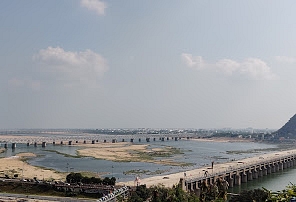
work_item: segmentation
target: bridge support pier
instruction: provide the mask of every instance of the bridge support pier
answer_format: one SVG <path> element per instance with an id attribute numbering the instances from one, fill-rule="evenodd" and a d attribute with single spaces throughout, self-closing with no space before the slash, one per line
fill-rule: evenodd
<path id="1" fill-rule="evenodd" d="M 276 172 L 276 167 L 274 163 L 272 166 L 271 164 L 271 172 L 274 173 Z"/>
<path id="2" fill-rule="evenodd" d="M 258 177 L 258 173 L 256 169 L 254 169 L 253 172 L 253 179 L 257 179 Z"/>
<path id="3" fill-rule="evenodd" d="M 180 178 L 179 184 L 181 185 L 182 190 L 186 191 L 185 181 L 184 178 Z"/>
<path id="4" fill-rule="evenodd" d="M 242 183 L 246 183 L 248 180 L 247 179 L 247 175 L 248 174 L 244 173 L 242 175 L 242 180 L 241 181 Z"/>
<path id="5" fill-rule="evenodd" d="M 267 174 L 271 174 L 271 166 L 269 165 L 267 165 Z"/>
<path id="6" fill-rule="evenodd" d="M 234 179 L 231 175 L 229 178 L 229 182 L 227 183 L 229 183 L 229 187 L 232 188 L 234 185 Z"/>
<path id="7" fill-rule="evenodd" d="M 279 164 L 277 163 L 273 166 L 275 166 L 275 172 L 278 172 L 279 170 Z"/>
<path id="8" fill-rule="evenodd" d="M 235 185 L 241 185 L 241 177 L 239 173 L 238 172 L 235 176 Z"/>
<path id="9" fill-rule="evenodd" d="M 287 162 L 285 161 L 284 160 L 283 165 L 284 169 L 288 168 L 287 167 Z"/>
<path id="10" fill-rule="evenodd" d="M 268 174 L 267 171 L 267 166 L 264 166 L 263 171 L 263 176 L 266 176 Z"/>
<path id="11" fill-rule="evenodd" d="M 252 181 L 253 179 L 253 175 L 251 174 L 253 174 L 250 170 L 247 174 L 247 179 L 248 181 Z"/>
<path id="12" fill-rule="evenodd" d="M 258 173 L 258 177 L 263 177 L 263 171 L 260 167 L 259 169 Z"/>
<path id="13" fill-rule="evenodd" d="M 199 197 L 200 197 L 201 191 L 199 187 L 195 187 L 197 188 L 193 190 L 196 196 Z"/>
<path id="14" fill-rule="evenodd" d="M 283 170 L 283 163 L 281 161 L 279 164 L 279 170 Z"/>
<path id="15" fill-rule="evenodd" d="M 42 142 L 42 147 L 45 148 L 46 146 L 46 142 Z"/>

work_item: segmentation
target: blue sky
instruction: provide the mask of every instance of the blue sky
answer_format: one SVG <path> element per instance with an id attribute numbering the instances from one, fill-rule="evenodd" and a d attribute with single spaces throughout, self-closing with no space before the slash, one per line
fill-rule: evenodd
<path id="1" fill-rule="evenodd" d="M 296 113 L 296 68 L 296 46 L 295 1 L 252 0 L 248 1 L 229 0 L 225 1 L 208 1 L 204 0 L 180 1 L 175 0 L 153 1 L 63 0 L 38 1 L 34 0 L 2 0 L 0 6 L 0 128 L 136 128 L 140 127 L 169 128 L 247 128 L 245 127 L 278 129 Z"/>

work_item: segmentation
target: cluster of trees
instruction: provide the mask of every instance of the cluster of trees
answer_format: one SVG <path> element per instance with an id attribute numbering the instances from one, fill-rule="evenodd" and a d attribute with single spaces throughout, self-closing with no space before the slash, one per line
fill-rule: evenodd
<path id="1" fill-rule="evenodd" d="M 230 202 L 248 202 L 252 201 L 257 202 L 296 202 L 296 185 L 292 184 L 282 191 L 272 192 L 264 188 L 245 191 L 241 192 L 240 194 L 236 196 L 232 196 L 229 201 Z"/>
<path id="2" fill-rule="evenodd" d="M 145 201 L 154 202 L 200 202 L 204 199 L 199 198 L 193 193 L 189 193 L 182 190 L 181 186 L 175 186 L 172 188 L 167 188 L 163 186 L 156 186 L 148 188 L 144 185 L 139 185 L 134 192 L 132 192 L 127 202 L 147 202 Z M 296 185 L 292 184 L 292 185 L 287 187 L 285 190 L 274 192 L 268 190 L 263 188 L 261 189 L 257 189 L 242 191 L 240 194 L 232 196 L 228 201 L 231 202 L 296 202 Z M 217 198 L 210 200 L 205 200 L 211 202 L 224 202 L 228 199 L 221 198 Z"/>
<path id="3" fill-rule="evenodd" d="M 167 188 L 163 186 L 155 186 L 148 188 L 144 185 L 139 185 L 134 192 L 131 192 L 131 194 L 128 200 L 128 202 L 144 202 L 150 200 L 148 201 L 155 202 L 198 202 L 199 200 L 197 196 L 193 193 L 189 193 L 182 190 L 181 186 L 177 185 L 172 188 Z"/>
<path id="4" fill-rule="evenodd" d="M 116 178 L 114 177 L 108 178 L 110 177 L 105 177 L 104 179 L 93 177 L 82 176 L 82 174 L 80 173 L 76 173 L 72 172 L 66 176 L 66 181 L 69 183 L 77 183 L 92 184 L 96 184 L 111 185 L 115 185 L 116 181 Z"/>

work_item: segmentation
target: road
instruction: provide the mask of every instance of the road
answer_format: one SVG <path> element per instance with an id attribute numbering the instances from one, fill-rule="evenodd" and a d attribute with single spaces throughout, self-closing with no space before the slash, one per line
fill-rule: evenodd
<path id="1" fill-rule="evenodd" d="M 80 198 L 62 197 L 49 196 L 31 195 L 18 194 L 4 193 L 0 193 L 0 201 L 3 200 L 11 202 L 17 201 L 21 201 L 26 202 L 24 201 L 32 202 L 36 201 L 41 202 L 53 202 L 57 201 L 62 202 L 93 202 L 98 200 L 96 199 L 84 199 Z"/>

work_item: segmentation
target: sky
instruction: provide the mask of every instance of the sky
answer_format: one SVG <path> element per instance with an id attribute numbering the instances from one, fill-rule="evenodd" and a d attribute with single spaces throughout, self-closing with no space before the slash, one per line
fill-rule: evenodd
<path id="1" fill-rule="evenodd" d="M 140 1 L 136 0 L 117 1 L 109 0 L 1 0 L 0 8 L 0 129 L 35 128 L 216 128 L 244 128 L 277 129 L 284 125 L 296 112 L 296 16 L 294 0 L 250 0 L 246 1 L 228 0 L 185 0 Z"/>

